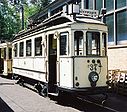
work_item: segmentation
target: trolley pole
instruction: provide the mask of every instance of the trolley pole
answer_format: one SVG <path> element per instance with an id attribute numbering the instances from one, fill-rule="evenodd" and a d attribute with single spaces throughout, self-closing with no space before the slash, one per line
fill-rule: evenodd
<path id="1" fill-rule="evenodd" d="M 24 30 L 24 9 L 23 2 L 25 1 L 21 0 L 21 16 L 22 26 L 22 30 Z"/>
<path id="2" fill-rule="evenodd" d="M 20 13 L 21 25 L 21 29 L 24 30 L 24 0 L 10 0 L 11 2 L 11 4 L 12 2 L 14 6 L 15 4 L 18 8 L 18 12 Z"/>
<path id="3" fill-rule="evenodd" d="M 24 28 L 24 8 L 22 4 L 21 7 L 21 15 L 22 27 L 22 31 Z"/>

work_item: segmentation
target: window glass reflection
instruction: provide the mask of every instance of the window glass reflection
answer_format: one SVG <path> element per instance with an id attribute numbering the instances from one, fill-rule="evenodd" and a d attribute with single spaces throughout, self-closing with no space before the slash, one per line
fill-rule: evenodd
<path id="1" fill-rule="evenodd" d="M 111 16 L 107 16 L 105 19 L 106 23 L 108 26 L 108 41 L 109 43 L 107 44 L 112 45 L 114 44 L 114 19 L 113 15 L 109 15 Z"/>
<path id="2" fill-rule="evenodd" d="M 18 48 L 17 50 L 18 47 L 17 42 L 14 46 L 14 57 L 18 57 L 17 56 Z"/>
<path id="3" fill-rule="evenodd" d="M 86 42 L 87 40 L 86 47 L 86 55 L 100 55 L 100 33 L 96 32 L 87 32 L 86 37 Z"/>
<path id="4" fill-rule="evenodd" d="M 121 12 L 117 13 L 117 42 L 119 45 L 120 42 L 118 41 L 126 40 L 127 38 L 127 11 L 123 11 L 125 12 Z"/>
<path id="5" fill-rule="evenodd" d="M 23 57 L 24 53 L 24 43 L 22 42 L 18 45 L 20 46 L 19 49 L 19 56 L 22 57 Z"/>
<path id="6" fill-rule="evenodd" d="M 35 56 L 41 56 L 42 54 L 42 47 L 41 43 L 42 41 L 42 37 L 37 37 L 39 38 L 35 38 Z"/>
<path id="7" fill-rule="evenodd" d="M 114 8 L 114 0 L 105 0 L 105 3 L 107 11 L 113 10 Z"/>
<path id="8" fill-rule="evenodd" d="M 96 3 L 96 10 L 99 10 L 100 11 L 103 6 L 103 0 L 97 0 L 95 1 Z"/>
<path id="9" fill-rule="evenodd" d="M 26 56 L 31 56 L 32 52 L 31 54 L 32 49 L 32 45 L 31 40 L 27 40 L 26 43 Z"/>
<path id="10" fill-rule="evenodd" d="M 75 55 L 83 55 L 83 32 L 81 31 L 75 31 L 74 34 L 74 41 L 75 51 Z"/>
<path id="11" fill-rule="evenodd" d="M 93 0 L 89 0 L 88 3 L 88 9 L 93 9 Z"/>
<path id="12" fill-rule="evenodd" d="M 116 4 L 117 8 L 120 8 L 126 6 L 126 0 L 116 0 Z"/>
<path id="13" fill-rule="evenodd" d="M 103 33 L 102 36 L 102 56 L 106 56 L 107 55 L 106 42 L 107 44 L 106 39 L 106 33 Z"/>
<path id="14" fill-rule="evenodd" d="M 68 51 L 69 51 L 68 48 L 69 47 L 68 44 L 68 33 L 61 33 L 60 38 L 60 55 L 68 55 L 69 54 Z"/>

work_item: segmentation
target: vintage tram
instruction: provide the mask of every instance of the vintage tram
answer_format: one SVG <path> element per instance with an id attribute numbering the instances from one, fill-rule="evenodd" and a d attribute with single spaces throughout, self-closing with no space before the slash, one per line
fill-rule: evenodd
<path id="1" fill-rule="evenodd" d="M 12 76 L 12 46 L 11 42 L 3 42 L 5 43 L 0 43 L 0 75 L 6 76 L 11 78 Z"/>
<path id="2" fill-rule="evenodd" d="M 108 33 L 107 26 L 102 22 L 96 19 L 90 17 L 86 17 L 81 14 L 69 14 L 63 11 L 48 18 L 43 21 L 35 27 L 18 33 L 12 43 L 13 49 L 13 73 L 19 77 L 19 83 L 31 83 L 37 89 L 39 93 L 45 96 L 49 94 L 58 95 L 62 92 L 72 92 L 80 94 L 84 93 L 91 94 L 99 94 L 103 93 L 107 90 L 106 77 L 108 69 L 107 50 L 107 39 Z"/>

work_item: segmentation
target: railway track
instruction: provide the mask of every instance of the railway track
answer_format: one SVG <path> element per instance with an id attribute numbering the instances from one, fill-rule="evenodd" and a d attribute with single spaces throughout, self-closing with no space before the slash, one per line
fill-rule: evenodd
<path id="1" fill-rule="evenodd" d="M 109 111 L 114 112 L 121 112 L 117 110 L 112 108 L 105 105 L 106 102 L 105 100 L 105 103 L 101 104 L 100 103 L 96 103 L 96 102 L 85 99 L 86 98 L 76 97 L 80 100 L 86 102 L 93 105 L 97 106 L 101 108 L 106 109 Z"/>
<path id="2" fill-rule="evenodd" d="M 94 98 L 96 99 L 89 97 L 91 96 L 86 97 L 78 96 L 74 96 L 66 95 L 68 96 L 63 96 L 61 100 L 59 102 L 57 98 L 58 104 L 71 107 L 75 108 L 81 111 L 82 112 L 122 112 L 118 110 L 117 109 L 112 107 L 112 106 L 107 105 L 108 103 L 106 100 L 102 105 L 102 101 L 104 101 L 99 99 Z M 56 101 L 56 98 L 55 99 Z"/>
<path id="3" fill-rule="evenodd" d="M 88 110 L 84 112 L 91 112 L 91 107 L 92 108 L 93 108 L 92 110 L 96 109 L 98 110 L 98 108 L 102 108 L 100 109 L 104 111 L 102 112 L 121 112 L 117 110 L 106 105 L 108 103 L 107 101 L 102 99 L 102 96 L 94 97 L 96 98 L 89 96 L 84 96 L 86 97 L 82 96 L 77 95 L 79 96 L 73 96 L 69 94 L 68 96 L 68 94 L 64 94 L 64 95 L 60 101 L 57 100 L 59 99 L 59 98 L 55 96 L 49 95 L 49 96 L 51 99 L 52 100 L 58 101 L 61 106 L 62 105 L 65 105 L 73 107 L 78 109 L 79 110 L 83 110 L 81 111 Z M 25 85 L 24 87 L 30 88 L 27 84 L 27 86 Z M 35 91 L 36 90 L 32 89 L 31 90 Z M 86 108 L 83 107 L 87 106 L 86 107 Z M 100 112 L 101 112 L 103 111 L 98 111 Z M 84 103 L 85 101 L 85 105 Z"/>

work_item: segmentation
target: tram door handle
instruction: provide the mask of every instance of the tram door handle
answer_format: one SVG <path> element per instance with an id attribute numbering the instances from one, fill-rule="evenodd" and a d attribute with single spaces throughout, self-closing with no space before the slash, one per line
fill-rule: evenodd
<path id="1" fill-rule="evenodd" d="M 56 61 L 56 64 L 60 63 L 58 62 L 60 61 Z"/>
<path id="2" fill-rule="evenodd" d="M 59 86 L 60 82 L 60 61 L 56 61 L 56 65 L 57 77 L 57 83 Z"/>

